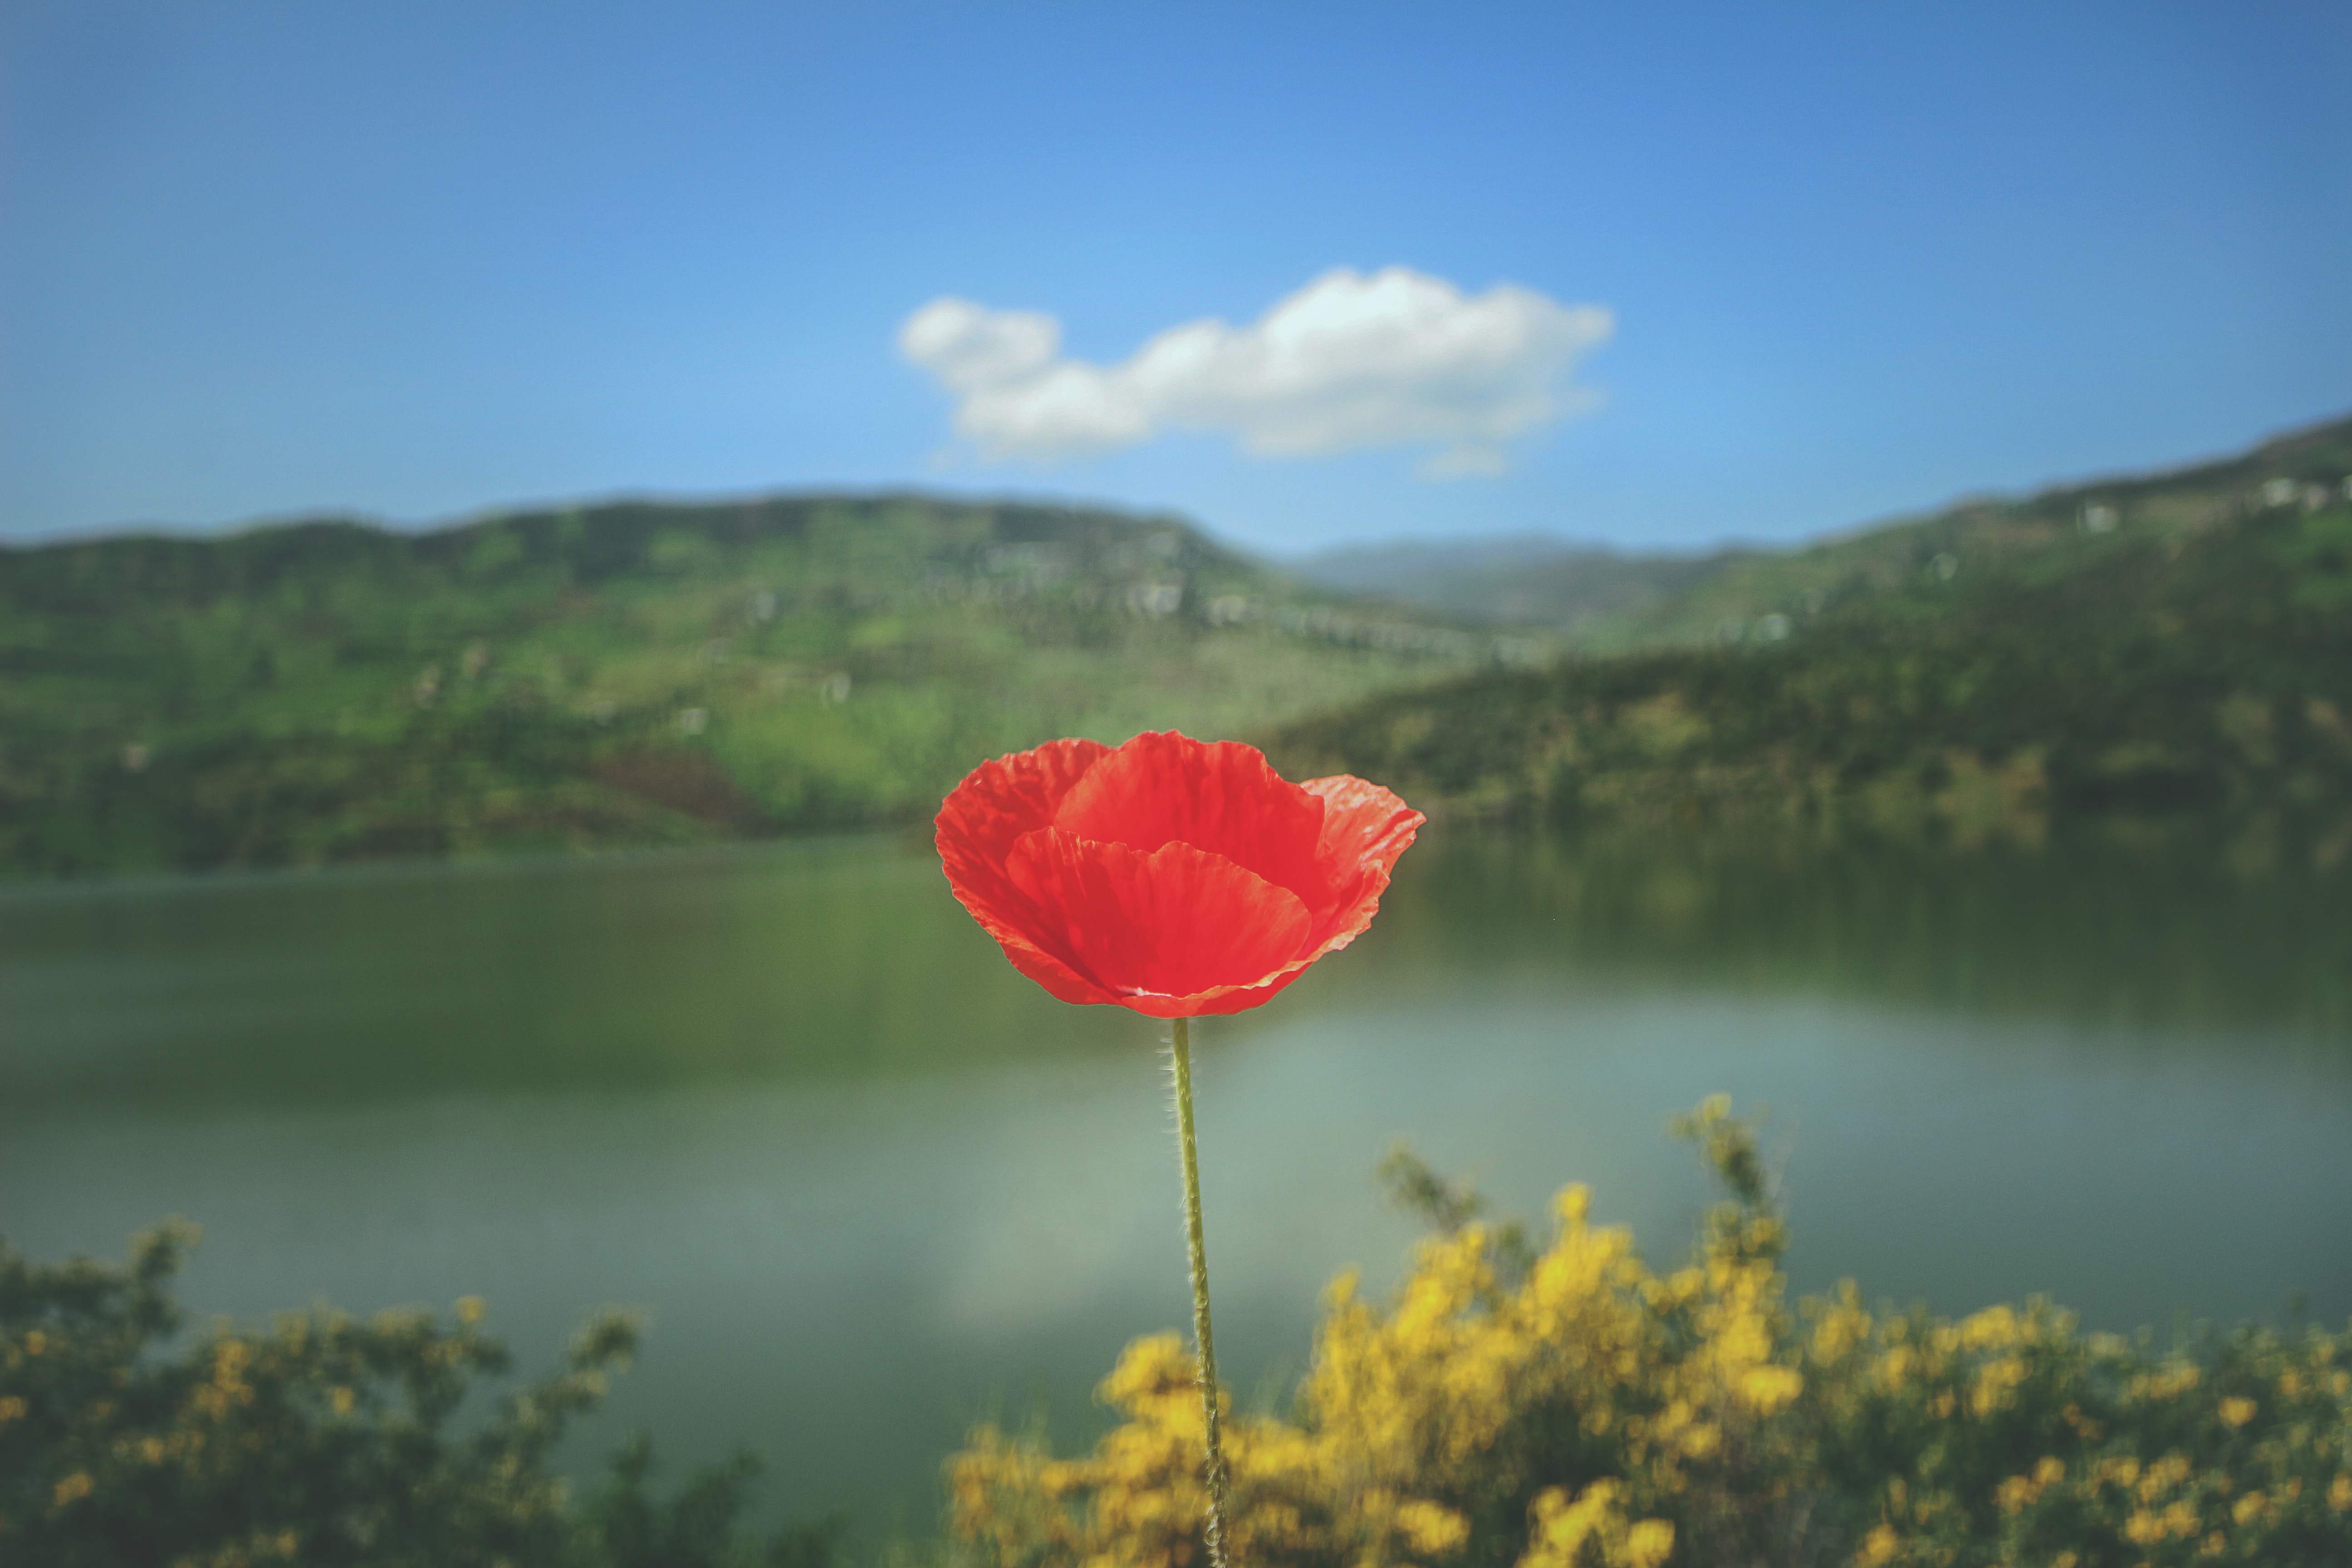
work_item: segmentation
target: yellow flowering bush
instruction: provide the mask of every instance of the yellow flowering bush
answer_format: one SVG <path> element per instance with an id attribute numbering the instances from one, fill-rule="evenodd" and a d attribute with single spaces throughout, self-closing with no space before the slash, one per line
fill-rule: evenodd
<path id="1" fill-rule="evenodd" d="M 2169 1351 L 2077 1331 L 2071 1317 L 2040 1301 L 1951 1321 L 1865 1308 L 1853 1284 L 1790 1311 L 1778 1266 L 1786 1239 L 1749 1128 L 1718 1098 L 1680 1122 L 1727 1188 L 1689 1266 L 1663 1276 L 1645 1268 L 1624 1230 L 1591 1226 L 1582 1187 L 1559 1195 L 1551 1242 L 1538 1252 L 1409 1160 L 1398 1183 L 1437 1223 L 1391 1300 L 1371 1304 L 1343 1277 L 1330 1290 L 1312 1363 L 1286 1418 L 1244 1418 L 1228 1426 L 1232 1559 L 1253 1567 L 1636 1568 L 1745 1563 L 2116 1568 L 2137 1564 L 2352 1562 L 2352 1456 L 2347 1456 L 2347 1336 L 2248 1329 Z M 1039 1442 L 983 1426 L 949 1464 L 950 1524 L 961 1552 L 981 1568 L 1190 1568 L 1202 1563 L 1201 1415 L 1192 1360 L 1173 1335 L 1132 1343 L 1100 1390 L 1119 1421 L 1087 1456 L 1055 1458 Z"/>

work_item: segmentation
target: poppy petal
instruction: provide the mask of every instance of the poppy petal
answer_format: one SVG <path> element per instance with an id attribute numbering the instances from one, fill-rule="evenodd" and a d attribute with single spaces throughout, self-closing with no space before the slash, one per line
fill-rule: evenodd
<path id="1" fill-rule="evenodd" d="M 1202 743 L 1172 731 L 1140 735 L 1116 751 L 1087 740 L 1064 740 L 982 764 L 945 800 L 936 820 L 937 841 L 953 892 L 1021 972 L 1066 1002 L 1117 1005 L 1160 1017 L 1233 1013 L 1263 1004 L 1325 952 L 1345 946 L 1370 924 L 1394 863 L 1424 819 L 1385 789 L 1343 775 L 1297 785 L 1281 779 L 1255 749 L 1232 742 Z"/>
<path id="2" fill-rule="evenodd" d="M 1288 969 L 1304 967 L 1312 919 L 1300 898 L 1228 858 L 1178 841 L 1144 852 L 1124 843 L 1087 840 L 1057 827 L 1024 836 L 1006 860 L 1006 878 L 1045 919 L 1024 933 L 1038 950 L 1075 975 L 1136 1010 L 1168 1016 L 1227 1010 L 1213 1005 L 1225 994 L 1267 985 Z"/>
<path id="3" fill-rule="evenodd" d="M 1318 953 L 1309 952 L 1266 982 L 1254 986 L 1227 987 L 1190 999 L 1188 1007 L 1167 1010 L 1129 1003 L 1135 1010 L 1157 1016 L 1223 1016 L 1241 1012 L 1262 1005 L 1304 974 Z"/>
<path id="4" fill-rule="evenodd" d="M 974 769 L 948 796 L 935 820 L 935 841 L 954 895 L 983 927 L 996 936 L 1018 967 L 1065 1001 L 1109 1001 L 1108 995 L 1074 995 L 1070 991 L 1086 987 L 1074 974 L 1049 978 L 1055 962 L 1030 944 L 1028 960 L 1014 952 L 1014 942 L 1037 923 L 1039 914 L 1004 877 L 1004 858 L 1020 837 L 1049 824 L 1061 800 L 1084 774 L 1112 750 L 1091 740 L 1069 739 L 992 760 Z"/>
<path id="5" fill-rule="evenodd" d="M 996 939 L 1013 967 L 1061 1001 L 1080 1005 L 1123 1004 L 1129 999 L 1105 988 L 1072 969 L 1067 963 L 1039 947 L 1020 931 L 980 918 L 980 924 Z"/>
<path id="6" fill-rule="evenodd" d="M 1297 895 L 1310 909 L 1327 904 L 1329 891 L 1317 852 L 1326 809 L 1320 800 L 1276 773 L 1257 749 L 1236 742 L 1200 742 L 1172 731 L 1140 733 L 1090 768 L 1058 801 L 1053 826 L 1087 840 L 1119 843 L 1148 853 L 1177 841 L 1223 858 Z"/>
<path id="7" fill-rule="evenodd" d="M 1066 739 L 991 760 L 972 770 L 947 797 L 936 821 L 943 853 L 951 837 L 958 847 L 999 864 L 1022 835 L 1052 824 L 1056 811 L 1074 785 L 1104 758 L 1112 754 L 1112 748 L 1092 740 Z"/>
<path id="8" fill-rule="evenodd" d="M 1349 774 L 1309 780 L 1300 787 L 1323 801 L 1326 809 L 1317 853 L 1332 902 L 1320 911 L 1314 937 L 1316 956 L 1343 948 L 1370 925 L 1394 866 L 1426 819 L 1391 791 Z"/>

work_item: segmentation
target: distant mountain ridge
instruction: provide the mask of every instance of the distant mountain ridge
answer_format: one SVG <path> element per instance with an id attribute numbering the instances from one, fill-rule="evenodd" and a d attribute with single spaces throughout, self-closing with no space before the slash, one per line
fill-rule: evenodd
<path id="1" fill-rule="evenodd" d="M 1575 644 L 1657 607 L 1745 556 L 1742 551 L 1702 554 L 1629 553 L 1539 533 L 1448 540 L 1411 540 L 1384 544 L 1344 546 L 1307 557 L 1291 568 L 1305 580 L 1334 590 L 1489 625 L 1543 628 L 1561 632 Z"/>

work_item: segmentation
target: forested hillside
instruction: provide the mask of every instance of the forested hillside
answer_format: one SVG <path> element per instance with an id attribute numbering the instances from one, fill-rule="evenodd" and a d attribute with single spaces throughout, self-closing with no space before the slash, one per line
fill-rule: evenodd
<path id="1" fill-rule="evenodd" d="M 344 521 L 304 522 L 215 539 L 131 537 L 0 551 L 0 869 L 24 873 L 278 864 L 489 849 L 642 844 L 916 821 L 980 758 L 1066 733 L 1117 740 L 1148 726 L 1229 734 L 1528 650 L 1408 613 L 1363 614 L 1222 549 L 1182 523 L 1103 512 L 885 498 L 779 498 L 716 505 L 627 503 L 506 515 L 420 534 Z"/>
<path id="2" fill-rule="evenodd" d="M 2032 831 L 2054 811 L 2259 813 L 2307 824 L 2326 854 L 2351 852 L 2352 723 L 2352 420 L 2289 437 L 2230 462 L 1969 505 L 1790 551 L 1584 567 L 1577 610 L 1535 634 L 1494 628 L 1516 600 L 1471 593 L 1483 572 L 1549 592 L 1524 541 L 1448 577 L 1428 551 L 1360 552 L 1349 581 L 1368 590 L 1408 557 L 1427 584 L 1418 606 L 1382 608 L 1267 569 L 1171 519 L 910 497 L 784 497 L 712 504 L 628 502 L 507 514 L 421 533 L 324 520 L 215 538 L 128 537 L 0 551 L 0 872 L 43 875 L 662 843 L 919 822 L 977 759 L 1065 734 L 1118 740 L 1145 727 L 1266 739 L 1292 772 L 1354 771 L 1452 810 L 1518 818 L 1738 816 L 1948 823 L 1964 832 Z"/>
<path id="3" fill-rule="evenodd" d="M 2352 853 L 2352 426 L 2342 424 L 2236 467 L 2234 490 L 2203 469 L 2188 484 L 2158 478 L 1911 525 L 1832 545 L 1841 585 L 1821 589 L 1827 568 L 1796 554 L 1742 568 L 1784 574 L 1790 593 L 1755 617 L 1727 621 L 1718 643 L 1611 658 L 1572 658 L 1547 670 L 1473 675 L 1432 690 L 1379 698 L 1286 729 L 1275 749 L 1293 770 L 1352 770 L 1457 811 L 1527 819 L 1697 819 L 1937 825 L 1965 834 L 2038 831 L 2053 816 L 2101 810 L 2141 816 L 2193 813 L 2302 827 L 2324 861 Z"/>

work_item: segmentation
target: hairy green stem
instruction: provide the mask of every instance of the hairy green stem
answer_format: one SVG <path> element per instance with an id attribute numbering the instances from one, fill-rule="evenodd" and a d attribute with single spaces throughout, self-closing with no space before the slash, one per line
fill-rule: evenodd
<path id="1" fill-rule="evenodd" d="M 1209 1502 L 1206 1541 L 1210 1568 L 1228 1568 L 1225 1549 L 1225 1468 L 1221 1444 L 1221 1424 L 1197 1165 L 1189 1046 L 1189 1018 L 1172 1018 L 1171 1046 L 1188 1238 L 1198 1366 L 1205 1424 L 1206 1477 Z"/>

